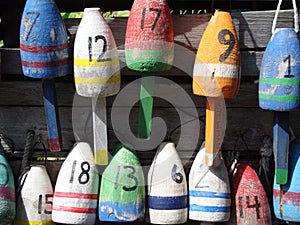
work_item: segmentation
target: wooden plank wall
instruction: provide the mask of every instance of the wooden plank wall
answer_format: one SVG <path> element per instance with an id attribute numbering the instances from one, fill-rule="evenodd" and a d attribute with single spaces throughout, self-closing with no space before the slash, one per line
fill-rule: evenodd
<path id="1" fill-rule="evenodd" d="M 233 12 L 232 16 L 238 32 L 242 54 L 242 81 L 240 90 L 237 98 L 226 100 L 227 115 L 226 132 L 223 144 L 223 156 L 230 163 L 230 157 L 234 151 L 239 152 L 241 160 L 252 163 L 257 171 L 260 158 L 260 150 L 265 136 L 272 137 L 273 112 L 263 110 L 258 107 L 258 77 L 261 60 L 267 43 L 271 36 L 271 27 L 274 11 L 248 11 L 246 12 Z M 33 129 L 43 142 L 47 144 L 47 129 L 43 105 L 41 81 L 25 78 L 22 74 L 20 63 L 19 48 L 0 48 L 2 66 L 1 67 L 0 98 L 0 133 L 7 152 L 7 156 L 14 170 L 15 177 L 18 176 L 25 140 L 25 134 L 28 129 Z M 174 66 L 171 70 L 157 75 L 169 79 L 173 84 L 160 84 L 156 88 L 171 90 L 177 84 L 184 90 L 195 105 L 198 114 L 202 119 L 205 114 L 205 98 L 193 95 L 191 87 L 192 81 L 191 77 L 196 50 L 204 30 L 212 14 L 201 14 L 199 15 L 173 15 L 176 48 Z M 70 74 L 65 77 L 56 79 L 59 110 L 62 130 L 64 150 L 57 154 L 49 153 L 50 156 L 57 157 L 57 160 L 47 162 L 53 185 L 62 162 L 61 157 L 65 157 L 76 141 L 87 141 L 91 143 L 90 99 L 82 98 L 76 95 L 73 81 L 72 62 L 72 57 L 70 63 Z M 177 129 L 180 121 L 177 111 L 186 113 L 189 107 L 176 104 L 177 93 L 173 93 L 171 97 L 174 101 L 168 102 L 159 98 L 155 98 L 154 105 L 154 117 L 160 117 L 165 121 L 169 133 L 172 133 L 170 140 L 178 144 L 180 135 L 184 138 L 177 148 L 185 167 L 187 175 L 197 151 L 204 138 L 204 123 L 200 123 L 200 134 L 196 142 L 196 148 L 191 141 L 197 131 L 193 122 L 188 123 Z M 124 42 L 127 20 L 126 18 L 111 18 L 107 20 L 114 34 L 120 54 L 122 67 L 122 88 L 139 78 L 140 74 L 126 69 L 124 53 Z M 110 153 L 119 142 L 112 127 L 110 113 L 116 96 L 108 97 L 109 141 L 109 147 Z M 292 10 L 285 10 L 280 13 L 278 26 L 283 27 L 293 26 L 292 19 Z M 65 20 L 67 28 L 70 33 L 70 52 L 72 53 L 72 47 L 79 20 Z M 291 116 L 291 127 L 296 137 L 300 135 L 299 111 L 292 111 Z M 137 152 L 143 165 L 150 165 L 155 151 Z M 131 110 L 130 122 L 132 130 L 136 131 L 138 106 L 136 103 Z M 139 92 L 137 84 L 128 91 L 133 96 Z M 273 175 L 273 164 L 271 159 L 270 168 L 270 180 Z M 44 154 L 40 151 L 37 151 L 36 156 Z M 266 190 L 271 190 L 272 186 L 267 186 Z M 193 121 L 197 121 L 194 117 L 190 117 Z M 261 176 L 263 183 L 266 179 Z M 187 224 L 193 224 L 190 220 Z"/>

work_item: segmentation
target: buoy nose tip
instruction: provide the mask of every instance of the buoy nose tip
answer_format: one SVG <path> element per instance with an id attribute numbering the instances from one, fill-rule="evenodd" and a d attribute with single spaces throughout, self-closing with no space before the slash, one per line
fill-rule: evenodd
<path id="1" fill-rule="evenodd" d="M 62 150 L 62 140 L 61 138 L 57 138 L 55 139 L 49 139 L 50 150 L 53 152 L 57 152 L 61 150 Z"/>

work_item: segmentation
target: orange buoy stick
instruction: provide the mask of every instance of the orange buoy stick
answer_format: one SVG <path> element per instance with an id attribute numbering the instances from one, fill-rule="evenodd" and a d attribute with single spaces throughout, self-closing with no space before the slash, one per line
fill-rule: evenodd
<path id="1" fill-rule="evenodd" d="M 214 166 L 216 157 L 221 149 L 222 142 L 224 134 L 224 103 L 223 98 L 234 98 L 238 92 L 240 81 L 240 53 L 238 40 L 234 25 L 231 18 L 230 13 L 221 11 L 216 11 L 209 22 L 200 42 L 195 62 L 193 77 L 193 92 L 197 95 L 207 96 L 206 115 L 206 144 L 205 148 L 206 152 L 205 157 L 206 166 Z"/>

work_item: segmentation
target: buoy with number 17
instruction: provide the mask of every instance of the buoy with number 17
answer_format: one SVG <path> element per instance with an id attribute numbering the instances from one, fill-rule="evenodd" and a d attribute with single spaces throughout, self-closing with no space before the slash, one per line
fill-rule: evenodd
<path id="1" fill-rule="evenodd" d="M 76 89 L 77 93 L 81 96 L 88 97 L 92 97 L 94 146 L 94 155 L 96 165 L 108 165 L 107 125 L 106 127 L 106 97 L 117 94 L 120 89 L 120 78 L 121 80 L 119 58 L 115 41 L 112 33 L 106 21 L 102 16 L 99 8 L 85 8 L 84 11 L 83 17 L 79 25 L 75 40 L 74 49 L 74 74 Z"/>
<path id="2" fill-rule="evenodd" d="M 219 156 L 218 151 L 220 151 L 224 135 L 224 126 L 223 124 L 225 120 L 224 115 L 224 98 L 235 98 L 238 92 L 240 81 L 240 55 L 239 44 L 235 28 L 229 12 L 219 11 L 215 11 L 206 28 L 201 39 L 195 61 L 193 76 L 193 93 L 197 95 L 207 96 L 206 115 L 205 150 L 206 151 L 205 158 L 206 165 L 211 166 L 218 163 L 216 157 Z"/>
<path id="3" fill-rule="evenodd" d="M 163 143 L 159 146 L 148 173 L 148 183 L 149 181 L 148 191 L 149 222 L 153 224 L 179 224 L 187 222 L 188 206 L 188 195 L 186 178 L 182 163 L 175 147 L 175 143 Z"/>
<path id="4" fill-rule="evenodd" d="M 99 174 L 95 167 L 93 152 L 88 143 L 78 142 L 73 148 L 62 165 L 57 178 L 53 199 L 52 215 L 52 219 L 54 222 L 68 224 L 75 224 L 94 225 L 96 220 L 99 182 Z"/>
<path id="5" fill-rule="evenodd" d="M 136 154 L 131 150 L 124 146 L 120 146 L 116 151 L 111 161 L 104 171 L 102 175 L 99 198 L 99 203 L 98 212 L 100 221 L 121 222 L 128 222 L 139 221 L 144 218 L 145 210 L 145 187 L 143 170 Z"/>
<path id="6" fill-rule="evenodd" d="M 27 0 L 23 13 L 20 30 L 20 50 L 23 73 L 26 76 L 34 78 L 43 78 L 43 95 L 47 121 L 50 151 L 60 151 L 62 148 L 62 140 L 57 103 L 55 85 L 53 78 L 62 76 L 68 74 L 68 48 L 67 33 L 59 11 L 54 1 L 52 0 Z"/>

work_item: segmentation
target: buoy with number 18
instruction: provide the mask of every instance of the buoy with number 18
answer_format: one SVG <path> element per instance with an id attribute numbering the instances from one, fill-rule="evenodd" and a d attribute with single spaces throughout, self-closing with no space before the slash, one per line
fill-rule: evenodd
<path id="1" fill-rule="evenodd" d="M 93 152 L 88 143 L 78 142 L 73 148 L 62 165 L 57 178 L 53 199 L 52 215 L 52 219 L 54 222 L 68 224 L 75 224 L 94 225 L 96 219 L 99 182 L 99 175 L 95 167 Z"/>
<path id="2" fill-rule="evenodd" d="M 224 162 L 222 158 L 220 158 L 219 164 L 214 167 L 208 167 L 205 163 L 205 152 L 204 143 L 202 143 L 202 146 L 197 154 L 190 171 L 189 178 L 189 219 L 201 221 L 212 222 L 219 222 L 228 221 L 230 217 L 231 197 L 230 185 L 227 170 Z"/>
<path id="3" fill-rule="evenodd" d="M 62 148 L 62 140 L 57 103 L 55 85 L 53 78 L 62 76 L 68 74 L 68 48 L 67 33 L 59 11 L 54 1 L 52 0 L 27 0 L 23 13 L 20 30 L 20 50 L 23 73 L 26 76 L 34 78 L 43 78 L 43 90 L 44 102 L 46 113 L 50 150 L 53 151 L 60 151 Z"/>
<path id="4" fill-rule="evenodd" d="M 159 146 L 148 173 L 148 183 L 149 181 L 148 191 L 149 222 L 153 224 L 179 224 L 187 222 L 188 206 L 188 195 L 186 178 L 182 163 L 175 147 L 175 143 L 163 143 Z"/>
<path id="5" fill-rule="evenodd" d="M 108 165 L 107 125 L 106 127 L 106 97 L 117 94 L 120 89 L 120 78 L 121 80 L 119 58 L 115 41 L 112 33 L 106 21 L 102 16 L 99 8 L 85 8 L 84 11 L 83 17 L 79 25 L 75 40 L 74 49 L 74 74 L 76 89 L 77 93 L 81 96 L 88 97 L 92 97 L 94 146 L 94 155 L 96 165 Z"/>
<path id="6" fill-rule="evenodd" d="M 240 55 L 239 44 L 235 28 L 229 12 L 221 11 L 216 10 L 204 32 L 200 42 L 196 57 L 193 74 L 193 93 L 197 95 L 207 96 L 206 115 L 205 150 L 206 151 L 205 158 L 206 165 L 211 166 L 219 163 L 216 157 L 219 156 L 218 152 L 220 151 L 224 135 L 224 126 L 223 124 L 225 120 L 224 115 L 224 98 L 235 98 L 238 92 L 240 83 Z"/>
<path id="7" fill-rule="evenodd" d="M 52 210 L 53 190 L 52 185 L 45 166 L 43 165 L 32 165 L 30 169 L 27 174 L 22 177 L 22 181 L 23 185 L 17 200 L 17 208 L 16 217 L 14 221 L 13 225 L 25 225 L 23 224 L 32 225 L 54 225 L 54 222 L 52 220 Z"/>
<path id="8" fill-rule="evenodd" d="M 139 221 L 144 218 L 145 210 L 145 187 L 143 170 L 136 154 L 131 150 L 124 146 L 120 146 L 116 151 L 111 161 L 104 171 L 102 175 L 99 198 L 99 203 L 98 212 L 100 221 L 121 222 L 128 222 Z"/>
<path id="9" fill-rule="evenodd" d="M 6 225 L 10 223 L 14 220 L 16 212 L 16 202 L 15 189 L 14 178 L 12 170 L 5 156 L 2 146 L 0 142 L 0 225 Z"/>

